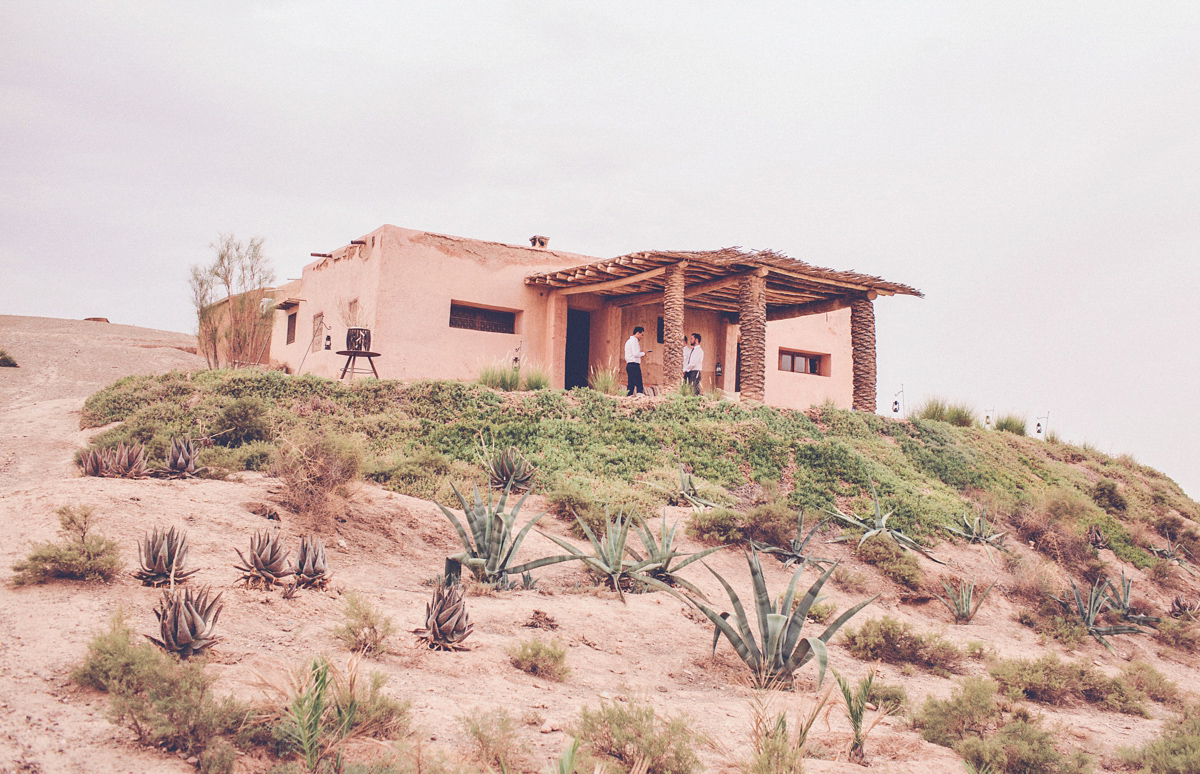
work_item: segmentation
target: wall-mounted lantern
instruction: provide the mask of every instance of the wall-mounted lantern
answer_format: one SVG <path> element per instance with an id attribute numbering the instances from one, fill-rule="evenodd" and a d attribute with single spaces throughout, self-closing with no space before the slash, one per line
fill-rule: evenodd
<path id="1" fill-rule="evenodd" d="M 324 350 L 331 350 L 332 346 L 331 339 L 331 335 L 326 335 L 325 338 Z"/>

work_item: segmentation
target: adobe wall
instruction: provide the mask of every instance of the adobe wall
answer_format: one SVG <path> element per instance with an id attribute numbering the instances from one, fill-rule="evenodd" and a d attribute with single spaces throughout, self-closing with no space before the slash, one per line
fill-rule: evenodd
<path id="1" fill-rule="evenodd" d="M 767 342 L 765 402 L 772 406 L 802 409 L 831 400 L 838 408 L 851 409 L 853 393 L 853 369 L 850 330 L 850 309 L 844 309 L 839 311 L 771 322 L 767 326 Z M 829 355 L 829 376 L 779 371 L 779 352 L 780 348 Z"/>
<path id="2" fill-rule="evenodd" d="M 273 357 L 296 371 L 310 337 L 313 313 L 323 312 L 326 324 L 332 325 L 333 350 L 344 349 L 346 327 L 337 314 L 337 300 L 355 298 L 372 313 L 372 349 L 382 355 L 374 361 L 382 379 L 475 379 L 483 365 L 511 360 L 519 348 L 524 361 L 539 364 L 550 373 L 553 386 L 562 387 L 566 305 L 561 299 L 551 302 L 547 290 L 527 287 L 523 279 L 529 274 L 580 265 L 595 259 L 577 254 L 479 241 L 385 226 L 361 238 L 365 245 L 344 247 L 305 267 L 300 288 L 292 295 L 304 299 L 299 308 L 297 343 L 283 345 L 287 315 L 279 313 L 272 348 Z M 514 334 L 450 328 L 449 323 L 451 301 L 516 312 Z M 346 359 L 332 351 L 319 350 L 308 354 L 302 371 L 336 379 Z"/>

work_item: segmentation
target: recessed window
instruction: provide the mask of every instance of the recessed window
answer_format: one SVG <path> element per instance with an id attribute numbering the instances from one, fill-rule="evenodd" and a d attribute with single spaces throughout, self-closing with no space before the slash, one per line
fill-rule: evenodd
<path id="1" fill-rule="evenodd" d="M 516 313 L 512 311 L 485 308 L 456 303 L 451 303 L 449 326 L 453 328 L 490 332 L 513 334 L 515 330 Z"/>
<path id="2" fill-rule="evenodd" d="M 657 317 L 657 326 L 656 337 L 657 343 L 661 344 L 665 343 L 665 322 L 663 317 Z"/>
<path id="3" fill-rule="evenodd" d="M 297 313 L 293 312 L 287 316 L 286 344 L 290 344 L 294 343 L 296 335 L 297 319 Z"/>
<path id="4" fill-rule="evenodd" d="M 828 354 L 810 353 L 791 350 L 779 349 L 779 370 L 791 372 L 825 376 L 829 376 L 829 358 Z"/>

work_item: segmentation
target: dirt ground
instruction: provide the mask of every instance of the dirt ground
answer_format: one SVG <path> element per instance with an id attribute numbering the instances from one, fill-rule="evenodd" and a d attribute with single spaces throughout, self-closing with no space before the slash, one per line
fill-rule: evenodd
<path id="1" fill-rule="evenodd" d="M 136 540 L 157 524 L 188 530 L 192 565 L 202 568 L 192 582 L 223 589 L 225 606 L 217 632 L 224 637 L 207 668 L 217 677 L 216 691 L 256 699 L 253 679 L 326 654 L 343 665 L 349 655 L 329 631 L 341 621 L 342 594 L 356 590 L 391 616 L 397 630 L 386 654 L 363 665 L 388 675 L 387 692 L 412 701 L 415 726 L 426 747 L 460 758 L 469 745 L 455 718 L 473 709 L 503 707 L 522 722 L 529 771 L 540 771 L 562 750 L 581 707 L 634 694 L 651 702 L 660 713 L 689 715 L 702 738 L 701 759 L 709 771 L 734 771 L 748 750 L 753 692 L 746 684 L 740 663 L 726 643 L 710 656 L 712 626 L 681 602 L 666 594 L 627 595 L 624 605 L 614 594 L 592 590 L 583 572 L 569 563 L 537 571 L 538 589 L 469 598 L 475 630 L 466 652 L 442 653 L 419 648 L 410 632 L 423 624 L 430 579 L 458 544 L 449 524 L 433 504 L 362 484 L 353 496 L 348 520 L 324 528 L 335 578 L 326 592 L 302 592 L 295 598 L 237 587 L 233 547 L 247 545 L 253 531 L 277 524 L 251 512 L 250 505 L 272 502 L 275 480 L 260 474 L 240 474 L 236 480 L 134 481 L 79 477 L 71 456 L 96 431 L 79 431 L 79 410 L 86 396 L 122 375 L 204 367 L 191 336 L 101 323 L 0 316 L 0 343 L 21 365 L 0 372 L 0 602 L 0 772 L 187 772 L 195 769 L 177 756 L 139 746 L 131 731 L 108 723 L 105 695 L 71 685 L 68 671 L 83 658 L 88 640 L 121 608 L 137 632 L 156 633 L 153 606 L 159 592 L 142 586 L 127 573 L 137 562 Z M 886 613 L 941 632 L 956 644 L 978 641 L 1002 657 L 1032 657 L 1053 650 L 1069 658 L 1086 657 L 1113 675 L 1133 657 L 1148 661 L 1184 687 L 1195 687 L 1196 657 L 1161 651 L 1150 637 L 1117 637 L 1115 656 L 1090 640 L 1074 653 L 1039 643 L 1035 634 L 1015 621 L 1016 604 L 1002 593 L 1009 576 L 977 549 L 944 545 L 945 569 L 921 559 L 926 574 L 970 574 L 1001 583 L 970 626 L 955 626 L 941 603 L 906 600 L 898 587 L 859 564 L 871 591 L 852 595 L 827 584 L 828 599 L 841 610 L 878 589 L 883 595 L 851 625 Z M 99 515 L 97 531 L 120 541 L 127 572 L 111 584 L 54 583 L 18 589 L 8 584 L 12 564 L 27 555 L 31 543 L 56 538 L 55 508 L 69 504 L 91 505 Z M 1152 704 L 1150 720 L 1096 710 L 1090 706 L 1032 707 L 1104 766 L 1119 746 L 1139 744 L 1156 734 L 1168 710 Z M 960 774 L 962 764 L 951 750 L 924 742 L 903 717 L 890 717 L 871 732 L 867 760 L 874 771 Z M 534 678 L 512 667 L 505 650 L 529 637 L 556 638 L 567 645 L 571 676 L 562 684 Z M 806 761 L 807 772 L 855 772 L 862 768 L 843 759 L 850 728 L 837 705 L 811 735 L 826 759 Z M 906 685 L 911 705 L 952 691 L 954 680 L 882 665 L 882 680 Z M 798 673 L 796 692 L 770 694 L 773 711 L 809 707 L 815 695 L 815 670 L 810 666 Z M 726 549 L 707 562 L 749 596 L 749 573 L 741 553 Z M 835 644 L 830 647 L 830 667 L 857 680 L 869 667 Z M 715 601 L 725 596 L 710 573 L 695 565 L 685 573 Z M 281 531 L 293 547 L 310 525 L 282 509 Z M 520 552 L 530 558 L 562 551 L 534 532 Z M 782 592 L 790 575 L 774 560 L 763 560 L 772 592 Z M 524 627 L 536 609 L 550 615 L 559 627 L 553 632 Z M 244 754 L 238 771 L 265 772 L 268 762 Z M 546 516 L 539 526 L 566 537 L 566 525 Z M 540 514 L 542 502 L 531 496 L 522 513 Z M 969 661 L 966 674 L 987 674 L 983 662 Z M 667 520 L 687 519 L 687 510 L 669 508 Z M 826 554 L 848 556 L 844 546 L 829 546 Z M 1135 588 L 1148 589 L 1150 584 L 1135 571 Z M 809 569 L 801 582 L 805 589 L 816 573 Z M 685 539 L 685 550 L 702 547 Z"/>

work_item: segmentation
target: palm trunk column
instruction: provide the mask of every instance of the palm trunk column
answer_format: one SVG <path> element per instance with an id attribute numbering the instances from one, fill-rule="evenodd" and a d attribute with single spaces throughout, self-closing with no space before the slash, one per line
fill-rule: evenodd
<path id="1" fill-rule="evenodd" d="M 864 299 L 851 302 L 851 337 L 853 368 L 853 409 L 859 411 L 875 412 L 877 398 L 876 369 L 875 319 L 872 301 Z"/>
<path id="2" fill-rule="evenodd" d="M 739 288 L 739 314 L 742 367 L 741 376 L 741 398 L 745 401 L 763 402 L 765 395 L 766 338 L 766 277 L 754 275 L 742 278 Z"/>
<path id="3" fill-rule="evenodd" d="M 681 383 L 683 374 L 684 320 L 684 270 L 687 264 L 682 262 L 666 268 L 664 276 L 664 326 L 663 385 L 664 389 L 674 389 Z"/>

